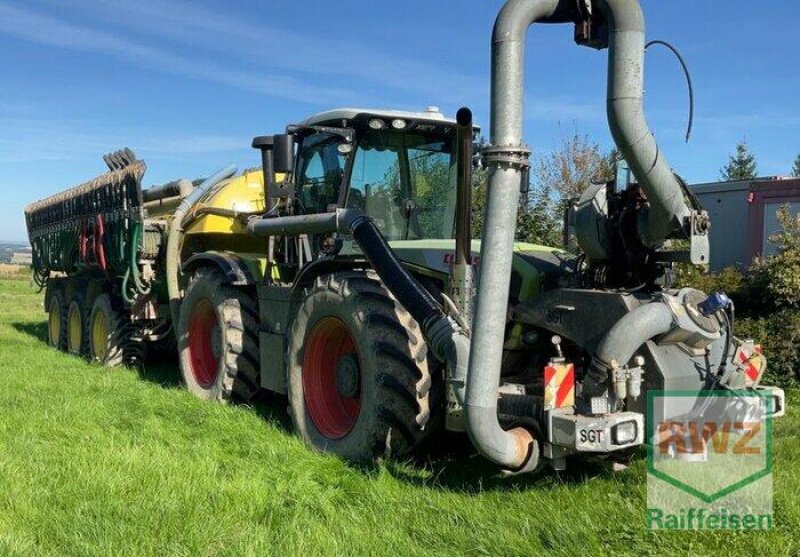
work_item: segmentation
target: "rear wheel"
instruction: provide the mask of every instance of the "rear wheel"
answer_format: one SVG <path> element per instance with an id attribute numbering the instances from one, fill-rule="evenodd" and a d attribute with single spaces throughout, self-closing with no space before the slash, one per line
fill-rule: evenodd
<path id="1" fill-rule="evenodd" d="M 88 343 L 84 299 L 82 293 L 77 293 L 73 295 L 68 308 L 67 317 L 67 349 L 71 354 L 80 355 L 86 355 Z"/>
<path id="2" fill-rule="evenodd" d="M 64 299 L 63 290 L 57 289 L 49 296 L 48 311 L 48 345 L 59 350 L 64 350 L 66 347 L 67 328 L 66 324 L 67 318 L 67 308 Z"/>
<path id="3" fill-rule="evenodd" d="M 296 429 L 306 442 L 316 449 L 336 454 L 353 461 L 368 461 L 384 455 L 405 456 L 435 429 L 431 420 L 431 393 L 432 381 L 426 349 L 419 326 L 378 281 L 362 273 L 343 273 L 319 278 L 308 292 L 291 327 L 289 351 L 289 388 L 290 410 Z"/>
<path id="4" fill-rule="evenodd" d="M 89 333 L 89 356 L 91 360 L 113 368 L 124 363 L 126 342 L 125 325 L 122 314 L 113 307 L 111 297 L 107 294 L 102 294 L 96 298 L 90 314 L 88 327 Z"/>
<path id="5" fill-rule="evenodd" d="M 258 354 L 258 317 L 255 300 L 250 292 L 227 285 L 222 274 L 217 269 L 201 268 L 192 275 L 182 304 L 178 327 L 180 362 L 183 377 L 188 389 L 201 398 L 224 402 L 234 397 L 249 400 L 258 390 L 259 359 Z"/>

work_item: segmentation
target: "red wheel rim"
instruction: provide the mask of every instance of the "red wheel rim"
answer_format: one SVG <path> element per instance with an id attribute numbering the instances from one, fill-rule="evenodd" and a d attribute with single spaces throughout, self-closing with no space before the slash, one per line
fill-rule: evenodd
<path id="1" fill-rule="evenodd" d="M 193 308 L 189 325 L 189 350 L 192 374 L 196 382 L 203 388 L 210 388 L 216 381 L 219 367 L 218 355 L 215 351 L 219 344 L 218 320 L 214 307 L 209 300 L 203 300 L 198 302 Z"/>
<path id="2" fill-rule="evenodd" d="M 313 328 L 306 341 L 302 371 L 302 379 L 305 404 L 309 415 L 320 433 L 329 439 L 339 439 L 347 435 L 354 426 L 360 412 L 361 400 L 361 390 L 359 386 L 356 396 L 350 397 L 344 396 L 337 387 L 336 374 L 337 365 L 342 357 L 352 355 L 358 356 L 354 341 L 345 324 L 337 318 L 327 317 L 320 320 Z M 357 382 L 360 386 L 360 372 Z"/>

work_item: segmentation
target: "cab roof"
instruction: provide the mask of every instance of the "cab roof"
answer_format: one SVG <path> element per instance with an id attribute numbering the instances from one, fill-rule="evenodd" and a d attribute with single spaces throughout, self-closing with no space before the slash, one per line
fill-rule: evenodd
<path id="1" fill-rule="evenodd" d="M 343 120 L 359 120 L 372 118 L 393 119 L 401 119 L 417 121 L 427 121 L 439 124 L 457 124 L 454 119 L 447 118 L 435 107 L 429 107 L 425 112 L 419 112 L 355 108 L 342 108 L 326 111 L 312 116 L 297 124 L 301 126 L 323 126 L 328 125 L 336 127 L 340 126 Z"/>

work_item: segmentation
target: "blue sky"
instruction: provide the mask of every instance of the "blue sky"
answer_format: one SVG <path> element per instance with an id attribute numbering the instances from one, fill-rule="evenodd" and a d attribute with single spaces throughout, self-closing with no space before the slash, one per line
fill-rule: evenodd
<path id="1" fill-rule="evenodd" d="M 243 168 L 258 165 L 257 153 L 249 148 L 251 136 L 280 131 L 286 124 L 337 105 L 416 109 L 435 104 L 451 115 L 460 105 L 471 105 L 479 122 L 488 128 L 489 37 L 500 0 L 384 1 L 241 0 L 236 2 L 141 0 L 126 3 L 107 0 L 0 0 L 0 184 L 6 217 L 0 220 L 0 240 L 25 239 L 22 211 L 25 204 L 91 178 L 104 170 L 101 154 L 128 145 L 149 163 L 146 185 L 208 174 L 232 161 Z M 664 49 L 648 52 L 646 74 L 648 118 L 671 164 L 691 182 L 714 181 L 738 139 L 745 137 L 758 156 L 761 175 L 787 174 L 800 147 L 800 50 L 793 27 L 800 13 L 797 0 L 643 0 L 650 39 L 665 39 L 680 47 L 692 70 L 697 100 L 694 138 L 687 146 L 683 141 L 686 113 L 686 88 L 677 62 Z M 606 52 L 575 47 L 570 26 L 540 26 L 529 34 L 525 137 L 537 153 L 547 152 L 575 130 L 610 148 L 604 107 Z"/>

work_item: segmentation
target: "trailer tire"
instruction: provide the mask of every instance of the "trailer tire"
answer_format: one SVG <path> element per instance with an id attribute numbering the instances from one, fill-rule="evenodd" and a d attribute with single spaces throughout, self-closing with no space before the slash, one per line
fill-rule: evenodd
<path id="1" fill-rule="evenodd" d="M 258 312 L 254 296 L 245 289 L 229 286 L 219 269 L 208 267 L 201 267 L 192 274 L 182 302 L 178 326 L 178 341 L 181 369 L 185 384 L 192 393 L 201 398 L 224 403 L 234 398 L 248 401 L 258 392 L 259 380 Z"/>
<path id="2" fill-rule="evenodd" d="M 52 347 L 58 350 L 65 351 L 67 342 L 67 307 L 65 303 L 63 289 L 56 287 L 48 297 L 48 327 L 47 331 L 48 335 L 48 344 Z"/>
<path id="3" fill-rule="evenodd" d="M 85 303 L 83 294 L 80 292 L 74 292 L 71 297 L 67 312 L 67 348 L 68 352 L 75 355 L 86 356 L 88 353 L 88 345 L 87 322 Z"/>
<path id="4" fill-rule="evenodd" d="M 363 273 L 349 272 L 319 277 L 307 291 L 291 326 L 288 351 L 288 388 L 291 416 L 297 431 L 307 444 L 320 451 L 333 453 L 351 461 L 367 462 L 383 456 L 403 457 L 409 454 L 437 428 L 430 415 L 437 413 L 432 400 L 433 382 L 426 345 L 419 326 L 379 281 Z"/>
<path id="5" fill-rule="evenodd" d="M 120 366 L 125 362 L 126 348 L 132 342 L 129 338 L 129 329 L 126 325 L 123 315 L 113 307 L 111 297 L 104 292 L 95 299 L 90 315 L 88 323 L 89 357 L 91 361 L 110 367 Z"/>

